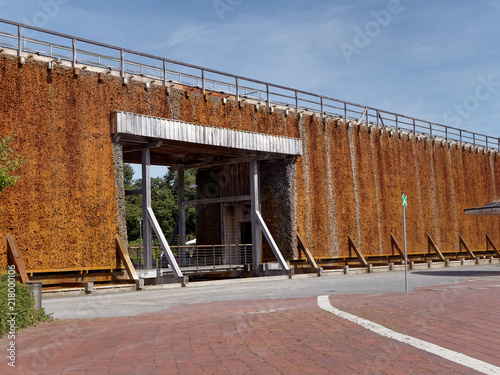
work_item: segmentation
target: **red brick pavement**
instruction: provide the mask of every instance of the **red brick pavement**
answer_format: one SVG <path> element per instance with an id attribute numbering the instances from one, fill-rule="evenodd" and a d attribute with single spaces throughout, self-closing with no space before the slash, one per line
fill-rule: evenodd
<path id="1" fill-rule="evenodd" d="M 61 320 L 40 325 L 19 333 L 17 339 L 17 369 L 8 368 L 5 355 L 0 364 L 1 374 L 66 374 L 117 374 L 363 374 L 477 374 L 477 372 L 407 345 L 385 338 L 318 308 L 316 298 L 231 302 L 180 306 L 159 312 L 131 317 L 87 320 Z M 330 296 L 330 302 L 336 307 L 374 321 L 394 330 L 452 349 L 499 366 L 500 347 L 498 294 L 500 278 L 490 280 L 469 282 L 450 286 L 420 289 L 416 292 L 396 294 Z M 9 339 L 3 338 L 0 342 L 0 347 L 5 354 Z"/>

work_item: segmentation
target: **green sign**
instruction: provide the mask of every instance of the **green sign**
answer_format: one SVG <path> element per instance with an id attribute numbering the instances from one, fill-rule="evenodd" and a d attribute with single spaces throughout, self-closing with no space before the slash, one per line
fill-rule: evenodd
<path id="1" fill-rule="evenodd" d="M 407 196 L 403 194 L 402 197 L 402 203 L 403 207 L 407 207 Z"/>

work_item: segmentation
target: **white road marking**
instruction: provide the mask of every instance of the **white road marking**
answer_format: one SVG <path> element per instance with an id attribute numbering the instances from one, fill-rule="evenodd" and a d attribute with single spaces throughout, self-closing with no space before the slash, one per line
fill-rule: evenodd
<path id="1" fill-rule="evenodd" d="M 324 310 L 332 313 L 337 316 L 359 325 L 373 332 L 385 337 L 390 338 L 441 357 L 445 359 L 475 370 L 484 374 L 492 375 L 496 375 L 500 374 L 500 367 L 495 366 L 488 363 L 468 356 L 442 347 L 413 337 L 398 333 L 374 322 L 370 321 L 340 310 L 334 307 L 330 304 L 328 296 L 318 296 L 318 306 Z"/>

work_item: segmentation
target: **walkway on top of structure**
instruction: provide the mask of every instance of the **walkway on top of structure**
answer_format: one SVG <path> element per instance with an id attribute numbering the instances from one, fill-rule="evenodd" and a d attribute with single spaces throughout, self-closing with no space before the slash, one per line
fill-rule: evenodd
<path id="1" fill-rule="evenodd" d="M 2 19 L 0 19 L 0 47 L 14 49 L 22 64 L 27 55 L 45 56 L 54 59 L 49 64 L 68 62 L 74 67 L 90 66 L 118 72 L 125 83 L 130 77 L 137 76 L 161 82 L 165 85 L 176 84 L 200 88 L 204 95 L 206 91 L 223 93 L 233 97 L 238 101 L 242 98 L 264 102 L 268 107 L 281 106 L 287 110 L 304 111 L 318 113 L 323 118 L 341 118 L 347 121 L 360 121 L 393 129 L 411 132 L 415 135 L 424 135 L 500 151 L 500 138 L 472 132 L 400 114 L 283 86 L 223 72 L 93 41 Z M 40 37 L 36 39 L 25 34 L 25 29 L 40 32 Z"/>

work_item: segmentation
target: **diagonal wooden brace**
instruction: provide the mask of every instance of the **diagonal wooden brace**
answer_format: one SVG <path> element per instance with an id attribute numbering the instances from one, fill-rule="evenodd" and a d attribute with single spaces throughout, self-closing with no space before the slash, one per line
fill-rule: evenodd
<path id="1" fill-rule="evenodd" d="M 489 234 L 486 231 L 486 240 L 487 250 L 489 249 L 489 245 L 491 245 L 493 249 L 496 253 L 499 257 L 500 256 L 500 252 L 493 242 Z"/>
<path id="2" fill-rule="evenodd" d="M 464 247 L 466 251 L 472 259 L 474 259 L 476 258 L 475 255 L 470 249 L 463 238 L 461 234 L 459 234 L 460 248 L 460 252 L 462 248 L 462 246 Z"/>
<path id="3" fill-rule="evenodd" d="M 404 262 L 405 256 L 403 251 L 402 251 L 400 246 L 394 235 L 391 232 L 391 241 L 392 249 L 396 248 L 396 249 L 400 255 Z"/>
<path id="4" fill-rule="evenodd" d="M 431 237 L 429 233 L 427 233 L 428 241 L 428 249 L 430 253 L 430 250 L 431 246 L 440 259 L 441 260 L 445 262 L 446 261 L 444 257 L 438 247 L 435 243 Z"/>
<path id="5" fill-rule="evenodd" d="M 17 246 L 16 245 L 13 236 L 7 233 L 7 248 L 9 257 L 12 263 L 16 268 L 21 278 L 22 283 L 25 283 L 29 281 L 29 279 L 25 269 L 24 264 L 17 250 Z"/>
<path id="6" fill-rule="evenodd" d="M 116 246 L 118 254 L 121 260 L 125 266 L 127 272 L 129 276 L 129 279 L 135 281 L 139 280 L 139 279 L 134 267 L 130 258 L 126 247 L 119 236 L 117 234 L 116 239 Z"/>
<path id="7" fill-rule="evenodd" d="M 364 257 L 355 244 L 351 236 L 349 234 L 348 237 L 349 248 L 354 250 L 358 258 L 364 267 L 368 267 L 368 263 Z"/>
<path id="8" fill-rule="evenodd" d="M 309 265 L 316 270 L 320 269 L 319 268 L 312 255 L 308 248 L 307 248 L 298 231 L 297 232 L 297 236 L 299 248 L 304 254 Z"/>

